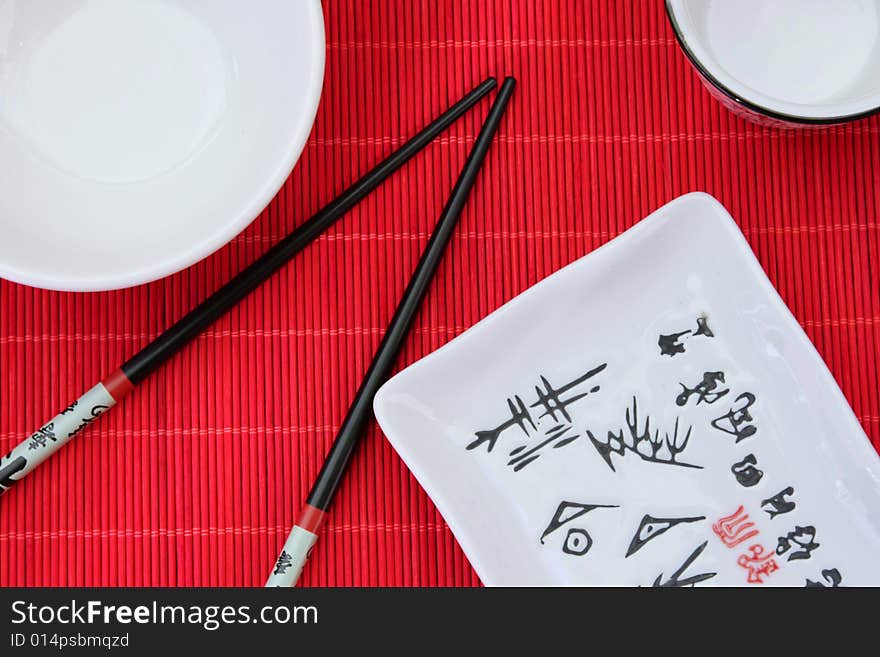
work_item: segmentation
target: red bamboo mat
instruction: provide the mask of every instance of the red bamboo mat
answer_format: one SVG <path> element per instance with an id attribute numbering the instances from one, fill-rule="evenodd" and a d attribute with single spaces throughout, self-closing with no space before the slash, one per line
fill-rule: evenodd
<path id="1" fill-rule="evenodd" d="M 683 193 L 701 189 L 718 197 L 737 219 L 773 282 L 823 355 L 875 446 L 880 448 L 880 228 L 880 118 L 817 131 L 783 131 L 755 126 L 733 116 L 709 96 L 679 50 L 659 1 L 626 2 L 573 0 L 326 0 L 327 68 L 323 99 L 313 134 L 292 176 L 264 213 L 227 247 L 190 269 L 150 285 L 113 293 L 62 295 L 0 281 L 0 450 L 6 451 L 252 260 L 486 75 L 514 74 L 521 83 L 458 230 L 403 352 L 401 366 L 429 353 L 538 280 L 609 240 L 661 205 Z M 282 271 L 0 502 L 0 585 L 261 585 L 316 473 L 488 108 L 484 102 Z M 442 518 L 375 427 L 357 454 L 303 578 L 304 585 L 477 585 L 478 580 Z"/>

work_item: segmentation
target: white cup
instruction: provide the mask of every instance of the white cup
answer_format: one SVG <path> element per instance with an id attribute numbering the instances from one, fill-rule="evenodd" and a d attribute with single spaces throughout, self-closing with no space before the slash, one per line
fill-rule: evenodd
<path id="1" fill-rule="evenodd" d="M 856 120 L 880 111 L 880 0 L 666 0 L 667 13 L 680 44 L 713 95 L 734 112 L 758 123 L 780 125 L 826 125 Z"/>

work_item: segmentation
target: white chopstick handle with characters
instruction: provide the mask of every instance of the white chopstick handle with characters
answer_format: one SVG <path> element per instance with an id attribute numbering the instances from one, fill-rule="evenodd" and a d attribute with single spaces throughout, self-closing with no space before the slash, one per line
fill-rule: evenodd
<path id="1" fill-rule="evenodd" d="M 118 378 L 114 375 L 93 387 L 78 399 L 14 448 L 5 456 L 0 457 L 0 494 L 5 493 L 18 481 L 24 477 L 113 406 L 126 394 L 130 387 L 119 384 Z"/>
<path id="2" fill-rule="evenodd" d="M 318 538 L 318 532 L 323 520 L 325 512 L 308 504 L 306 504 L 297 522 L 290 533 L 276 562 L 275 566 L 266 583 L 265 587 L 291 587 L 295 585 Z"/>

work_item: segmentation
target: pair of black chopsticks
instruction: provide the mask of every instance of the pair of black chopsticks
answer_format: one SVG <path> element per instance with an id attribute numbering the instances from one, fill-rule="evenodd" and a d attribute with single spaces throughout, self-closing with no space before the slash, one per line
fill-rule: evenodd
<path id="1" fill-rule="evenodd" d="M 359 389 L 339 430 L 302 510 L 267 581 L 266 586 L 293 586 L 297 581 L 310 551 L 315 543 L 322 519 L 334 496 L 353 450 L 371 417 L 373 397 L 389 375 L 410 325 L 441 259 L 496 132 L 515 87 L 515 79 L 506 78 L 472 149 L 412 277 L 390 322 L 387 330 Z M 482 93 L 481 89 L 489 90 L 496 84 L 493 78 L 471 93 Z"/>
<path id="2" fill-rule="evenodd" d="M 345 191 L 117 369 L 0 459 L 0 494 L 5 492 L 134 389 L 133 388 L 212 323 L 268 278 L 496 87 L 496 79 L 488 78 Z M 515 79 L 507 78 L 504 82 L 426 248 L 308 498 L 307 503 L 266 585 L 293 585 L 298 578 L 323 516 L 331 501 L 353 450 L 370 416 L 373 397 L 389 373 L 414 315 L 440 260 L 514 89 Z"/>

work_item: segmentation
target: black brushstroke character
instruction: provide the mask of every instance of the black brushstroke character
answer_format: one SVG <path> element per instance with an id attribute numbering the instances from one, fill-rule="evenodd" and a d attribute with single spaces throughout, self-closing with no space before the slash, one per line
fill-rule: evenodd
<path id="1" fill-rule="evenodd" d="M 762 501 L 761 506 L 764 511 L 768 513 L 771 519 L 789 512 L 796 508 L 796 503 L 792 501 L 787 500 L 785 496 L 790 496 L 794 494 L 793 486 L 789 486 L 784 489 L 775 495 Z"/>
<path id="2" fill-rule="evenodd" d="M 28 444 L 29 450 L 33 450 L 46 447 L 49 440 L 56 443 L 57 439 L 54 428 L 54 422 L 50 422 L 36 431 L 36 432 L 29 437 L 29 442 Z"/>
<path id="3" fill-rule="evenodd" d="M 527 438 L 531 438 L 531 432 L 537 432 L 542 418 L 549 417 L 555 425 L 544 431 L 539 443 L 531 447 L 526 443 L 514 446 L 508 455 L 510 459 L 507 464 L 513 468 L 514 472 L 518 472 L 539 458 L 543 448 L 553 443 L 552 448 L 558 449 L 567 445 L 579 438 L 579 434 L 572 432 L 572 418 L 568 406 L 601 389 L 598 384 L 583 392 L 575 392 L 566 396 L 575 387 L 587 381 L 606 369 L 607 364 L 602 364 L 557 389 L 549 381 L 545 376 L 540 376 L 541 386 L 535 386 L 537 401 L 528 408 L 519 396 L 507 400 L 511 417 L 494 429 L 476 432 L 476 439 L 467 446 L 466 450 L 472 450 L 487 442 L 487 452 L 492 452 L 500 435 L 509 428 L 518 425 Z M 536 419 L 529 409 L 543 407 L 543 412 Z"/>
<path id="4" fill-rule="evenodd" d="M 562 547 L 562 552 L 575 556 L 582 556 L 587 553 L 592 546 L 593 540 L 587 531 L 581 528 L 570 528 Z"/>
<path id="5" fill-rule="evenodd" d="M 278 575 L 284 574 L 293 564 L 292 556 L 283 550 L 278 559 L 273 574 Z"/>
<path id="6" fill-rule="evenodd" d="M 805 588 L 836 588 L 840 587 L 842 580 L 842 576 L 840 572 L 836 567 L 831 569 L 825 569 L 821 571 L 822 578 L 828 583 L 826 584 L 808 579 L 805 582 Z"/>
<path id="7" fill-rule="evenodd" d="M 558 506 L 551 520 L 540 537 L 540 543 L 544 544 L 545 538 L 564 525 L 598 508 L 617 508 L 617 505 L 584 504 L 575 502 L 562 501 Z M 569 528 L 561 550 L 565 553 L 577 556 L 582 556 L 587 553 L 592 546 L 593 540 L 587 531 L 583 528 Z"/>
<path id="8" fill-rule="evenodd" d="M 730 392 L 729 387 L 718 391 L 719 384 L 725 384 L 725 373 L 718 371 L 716 372 L 704 372 L 702 381 L 692 388 L 688 388 L 685 384 L 680 383 L 683 390 L 676 398 L 676 404 L 679 406 L 685 406 L 692 395 L 697 395 L 697 399 L 696 406 L 703 402 L 711 405 Z"/>
<path id="9" fill-rule="evenodd" d="M 661 355 L 667 355 L 673 358 L 676 354 L 685 353 L 685 346 L 681 343 L 681 339 L 685 336 L 690 335 L 691 337 L 702 336 L 708 338 L 715 338 L 714 332 L 709 328 L 707 318 L 704 314 L 697 317 L 697 328 L 694 330 L 687 330 L 665 335 L 660 335 L 658 341 L 658 346 L 660 347 Z"/>
<path id="10" fill-rule="evenodd" d="M 90 410 L 90 417 L 82 417 L 79 425 L 70 432 L 66 437 L 71 438 L 78 434 L 86 427 L 93 422 L 111 407 L 110 406 L 104 405 L 95 405 Z"/>
<path id="11" fill-rule="evenodd" d="M 776 554 L 781 556 L 793 548 L 798 547 L 799 549 L 790 553 L 787 559 L 789 561 L 808 559 L 811 557 L 811 553 L 821 545 L 815 542 L 816 531 L 814 526 L 795 526 L 795 529 L 784 536 L 778 538 L 778 544 L 776 550 Z"/>
<path id="12" fill-rule="evenodd" d="M 539 420 L 548 416 L 555 422 L 559 422 L 558 413 L 564 422 L 553 426 L 544 433 L 544 439 L 536 445 L 528 449 L 526 444 L 517 446 L 509 453 L 510 459 L 506 465 L 513 467 L 514 472 L 518 472 L 540 457 L 540 450 L 552 442 L 554 450 L 563 447 L 578 439 L 579 435 L 571 433 L 571 416 L 567 410 L 568 406 L 592 393 L 599 392 L 600 386 L 593 386 L 589 391 L 562 398 L 565 393 L 606 369 L 607 364 L 602 364 L 556 390 L 544 375 L 539 377 L 544 388 L 536 386 L 537 401 L 529 406 L 531 408 L 544 407 L 544 412 L 539 416 Z"/>
<path id="13" fill-rule="evenodd" d="M 708 541 L 705 541 L 693 551 L 690 555 L 676 571 L 664 582 L 662 582 L 663 574 L 658 575 L 653 584 L 654 587 L 682 587 L 693 586 L 703 581 L 710 579 L 716 575 L 716 572 L 704 573 L 682 579 L 678 579 L 696 559 L 697 559 L 707 546 Z"/>
<path id="14" fill-rule="evenodd" d="M 661 355 L 667 355 L 673 358 L 676 354 L 685 353 L 685 346 L 679 342 L 681 337 L 690 333 L 690 331 L 685 331 L 666 335 L 660 335 L 658 341 L 658 346 L 660 347 Z"/>
<path id="15" fill-rule="evenodd" d="M 18 481 L 12 478 L 13 475 L 23 470 L 27 466 L 27 461 L 23 456 L 19 456 L 14 459 L 10 460 L 5 464 L 2 463 L 4 459 L 0 459 L 0 494 L 5 492 Z M 9 459 L 11 452 L 4 458 Z"/>
<path id="16" fill-rule="evenodd" d="M 660 437 L 660 430 L 651 431 L 650 416 L 645 419 L 644 429 L 639 428 L 637 400 L 634 395 L 631 406 L 625 411 L 627 432 L 622 429 L 616 434 L 612 431 L 608 431 L 604 442 L 596 438 L 592 432 L 587 430 L 586 434 L 600 455 L 612 471 L 616 471 L 611 454 L 625 455 L 627 451 L 634 453 L 645 461 L 698 469 L 703 466 L 676 461 L 676 456 L 685 450 L 690 439 L 693 427 L 689 427 L 683 438 L 679 439 L 679 421 L 677 417 L 672 435 L 665 431 L 665 439 Z"/>
<path id="17" fill-rule="evenodd" d="M 755 395 L 749 392 L 745 392 L 737 397 L 734 404 L 727 413 L 717 418 L 711 422 L 711 426 L 723 432 L 736 437 L 736 443 L 752 436 L 757 432 L 757 426 L 748 423 L 754 421 L 748 409 L 757 401 Z"/>
<path id="18" fill-rule="evenodd" d="M 693 333 L 694 336 L 704 336 L 708 338 L 714 338 L 715 336 L 714 332 L 709 328 L 708 324 L 708 320 L 705 315 L 701 315 L 697 317 L 697 329 Z"/>
<path id="19" fill-rule="evenodd" d="M 508 461 L 507 465 L 513 467 L 514 473 L 519 471 L 540 457 L 539 451 L 551 442 L 557 441 L 552 448 L 557 449 L 566 446 L 578 438 L 578 434 L 571 435 L 567 433 L 571 430 L 571 425 L 559 424 L 548 430 L 545 434 L 546 438 L 538 444 L 530 449 L 526 450 L 527 445 L 520 445 L 513 449 L 509 454 L 512 458 Z"/>
<path id="20" fill-rule="evenodd" d="M 519 426 L 524 434 L 528 435 L 527 422 L 532 428 L 532 430 L 536 430 L 536 426 L 529 412 L 521 398 L 518 396 L 514 396 L 515 402 L 508 397 L 507 401 L 511 416 L 508 420 L 502 423 L 495 428 L 490 430 L 476 431 L 477 439 L 470 443 L 465 449 L 472 450 L 487 442 L 487 452 L 492 452 L 498 437 L 506 430 L 514 426 Z"/>
<path id="21" fill-rule="evenodd" d="M 757 463 L 756 457 L 752 454 L 748 454 L 743 460 L 738 462 L 731 466 L 731 470 L 740 485 L 744 487 L 751 487 L 757 485 L 763 476 L 764 472 L 756 467 Z"/>
<path id="22" fill-rule="evenodd" d="M 539 417 L 550 416 L 554 422 L 558 421 L 556 413 L 560 413 L 566 421 L 571 422 L 572 418 L 566 410 L 569 405 L 591 393 L 599 392 L 599 385 L 593 387 L 587 392 L 573 395 L 567 399 L 563 399 L 562 395 L 580 384 L 585 382 L 606 369 L 608 363 L 604 363 L 556 390 L 544 376 L 539 376 L 544 387 L 544 390 L 535 385 L 535 391 L 537 395 L 537 401 L 529 406 L 532 408 L 543 407 L 544 411 Z"/>
<path id="23" fill-rule="evenodd" d="M 66 415 L 74 411 L 80 402 L 77 400 L 72 402 L 69 406 L 60 412 L 60 415 Z"/>
<path id="24" fill-rule="evenodd" d="M 680 524 L 697 522 L 705 519 L 705 516 L 676 518 L 656 518 L 650 515 L 645 515 L 642 519 L 638 528 L 629 545 L 625 558 L 629 557 L 640 549 L 646 544 L 664 533 L 670 529 Z"/>

